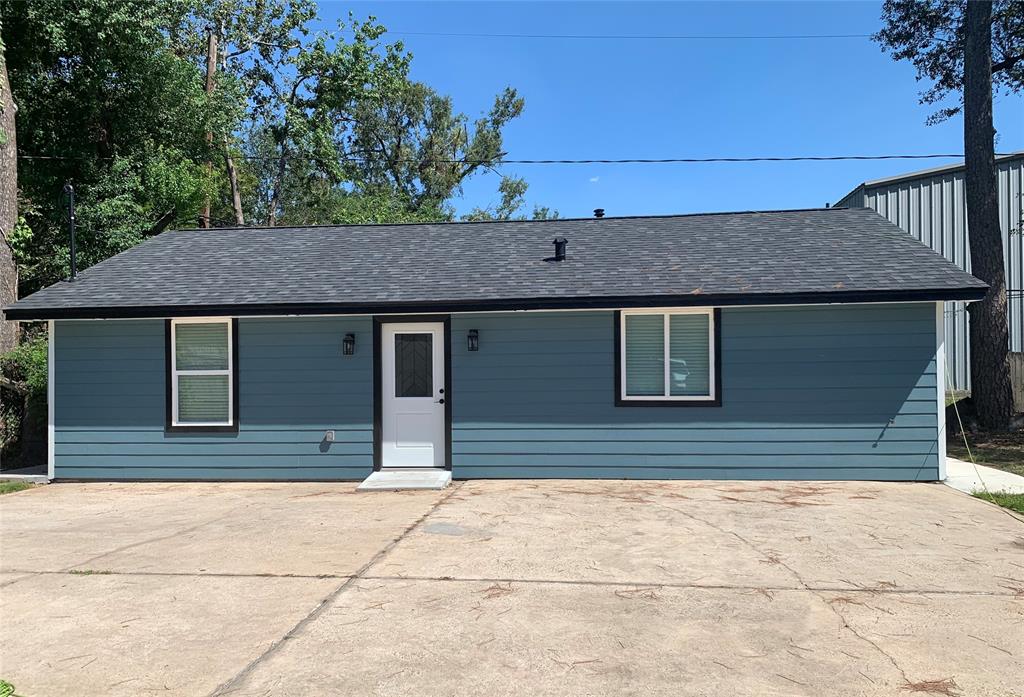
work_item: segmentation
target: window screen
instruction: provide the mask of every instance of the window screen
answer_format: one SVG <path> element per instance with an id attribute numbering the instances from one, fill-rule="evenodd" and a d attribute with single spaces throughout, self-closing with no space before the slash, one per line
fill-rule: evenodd
<path id="1" fill-rule="evenodd" d="M 710 319 L 708 314 L 678 314 L 669 316 L 669 345 L 670 349 L 669 370 L 669 388 L 671 396 L 705 396 L 710 394 L 710 349 L 709 341 Z"/>
<path id="2" fill-rule="evenodd" d="M 625 315 L 626 379 L 626 395 L 631 396 L 655 396 L 664 394 L 664 319 L 662 315 Z"/>

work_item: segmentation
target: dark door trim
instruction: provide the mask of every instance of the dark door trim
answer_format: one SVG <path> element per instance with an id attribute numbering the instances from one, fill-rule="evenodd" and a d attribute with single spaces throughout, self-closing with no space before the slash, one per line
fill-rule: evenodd
<path id="1" fill-rule="evenodd" d="M 382 466 L 382 368 L 381 341 L 383 324 L 404 323 L 439 322 L 443 323 L 444 349 L 444 374 L 443 378 L 444 392 L 445 469 L 450 471 L 452 467 L 452 402 L 451 337 L 451 315 L 374 315 L 373 321 L 373 469 L 378 472 Z"/>

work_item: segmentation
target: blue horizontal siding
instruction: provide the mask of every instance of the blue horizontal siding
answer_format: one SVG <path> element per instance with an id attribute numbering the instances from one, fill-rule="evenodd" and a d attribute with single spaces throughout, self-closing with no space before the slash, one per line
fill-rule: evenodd
<path id="1" fill-rule="evenodd" d="M 241 319 L 239 323 L 239 433 L 165 433 L 165 409 L 164 320 L 56 321 L 55 475 L 64 478 L 253 479 L 352 479 L 365 477 L 372 469 L 372 328 L 370 318 L 303 318 Z M 341 340 L 347 332 L 356 334 L 357 348 L 354 356 L 341 355 Z M 325 430 L 335 430 L 335 443 L 322 442 Z"/>
<path id="2" fill-rule="evenodd" d="M 532 477 L 931 480 L 937 477 L 934 305 L 917 304 L 722 309 L 722 407 L 617 407 L 614 403 L 613 312 L 572 312 L 454 315 L 452 322 L 453 469 L 455 477 Z M 64 321 L 56 322 L 56 476 L 65 478 L 192 479 L 356 479 L 372 470 L 372 344 L 370 318 L 246 318 L 239 321 L 240 427 L 238 434 L 165 433 L 163 320 Z M 480 351 L 467 352 L 464 333 L 471 328 L 480 330 Z M 341 356 L 341 338 L 356 333 L 356 356 Z M 335 430 L 334 443 L 321 442 L 327 429 Z"/>
<path id="3" fill-rule="evenodd" d="M 751 308 L 725 308 L 721 312 L 722 407 L 617 407 L 614 403 L 613 312 L 524 313 L 460 315 L 453 318 L 453 468 L 455 477 L 741 478 L 934 480 L 938 476 L 934 305 L 922 304 Z M 480 331 L 480 351 L 468 353 L 463 338 L 470 327 Z"/>

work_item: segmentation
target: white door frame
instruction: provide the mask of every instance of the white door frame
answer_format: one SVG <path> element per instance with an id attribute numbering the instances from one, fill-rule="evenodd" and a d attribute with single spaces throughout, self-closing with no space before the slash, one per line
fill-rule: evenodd
<path id="1" fill-rule="evenodd" d="M 451 469 L 451 431 L 450 316 L 425 315 L 421 316 L 386 316 L 374 317 L 374 470 L 413 467 L 428 469 Z M 432 333 L 433 339 L 432 360 L 434 373 L 431 397 L 395 398 L 394 393 L 394 337 L 397 333 Z M 433 420 L 433 424 L 424 427 L 436 429 L 433 441 L 433 462 L 413 462 L 415 455 L 411 452 L 401 452 L 395 441 L 395 409 L 400 401 L 410 405 L 406 400 L 418 400 L 411 404 Z"/>

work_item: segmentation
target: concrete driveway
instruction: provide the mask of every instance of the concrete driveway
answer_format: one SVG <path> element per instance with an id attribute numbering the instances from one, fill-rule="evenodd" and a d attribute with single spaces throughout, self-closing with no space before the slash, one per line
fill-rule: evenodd
<path id="1" fill-rule="evenodd" d="M 0 497 L 0 674 L 23 695 L 504 695 L 903 695 L 907 694 L 1018 695 L 1024 694 L 1024 521 L 946 487 L 926 484 L 834 483 L 497 482 L 473 481 L 442 492 L 356 493 L 352 484 L 58 484 Z"/>

